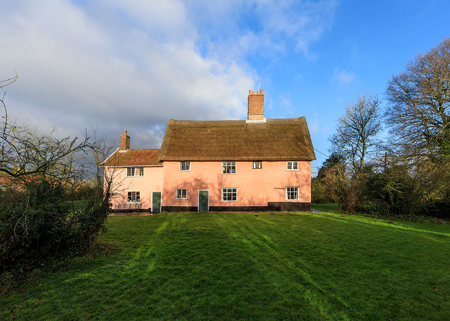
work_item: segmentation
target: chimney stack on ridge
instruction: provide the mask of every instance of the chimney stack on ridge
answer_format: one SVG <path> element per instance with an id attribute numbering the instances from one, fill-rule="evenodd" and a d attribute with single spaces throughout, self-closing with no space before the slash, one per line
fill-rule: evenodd
<path id="1" fill-rule="evenodd" d="M 120 150 L 126 150 L 130 149 L 130 137 L 127 135 L 127 131 L 125 130 L 123 135 L 120 136 Z"/>
<path id="2" fill-rule="evenodd" d="M 262 88 L 261 91 L 257 91 L 256 95 L 255 91 L 249 90 L 248 103 L 248 120 L 264 120 L 264 96 Z"/>

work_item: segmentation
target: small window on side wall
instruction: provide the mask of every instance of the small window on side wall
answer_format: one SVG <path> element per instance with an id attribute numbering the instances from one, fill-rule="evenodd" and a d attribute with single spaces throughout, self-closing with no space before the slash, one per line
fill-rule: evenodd
<path id="1" fill-rule="evenodd" d="M 262 161 L 253 161 L 253 169 L 262 169 Z"/>
<path id="2" fill-rule="evenodd" d="M 187 199 L 187 190 L 185 189 L 176 189 L 176 198 L 179 199 Z"/>
<path id="3" fill-rule="evenodd" d="M 298 170 L 298 162 L 296 161 L 288 161 L 287 164 L 287 170 Z"/>
<path id="4" fill-rule="evenodd" d="M 298 187 L 286 187 L 286 199 L 289 200 L 298 200 L 299 198 L 298 191 Z"/>
<path id="5" fill-rule="evenodd" d="M 130 203 L 139 203 L 140 201 L 140 192 L 138 191 L 132 191 L 128 192 L 127 202 Z"/>
<path id="6" fill-rule="evenodd" d="M 190 171 L 190 161 L 181 161 L 180 164 L 180 171 Z"/>

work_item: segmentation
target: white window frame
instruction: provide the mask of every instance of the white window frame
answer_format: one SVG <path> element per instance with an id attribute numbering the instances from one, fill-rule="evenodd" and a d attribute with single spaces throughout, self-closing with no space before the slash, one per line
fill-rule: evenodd
<path id="1" fill-rule="evenodd" d="M 224 187 L 226 188 L 222 188 L 222 202 L 237 202 L 238 200 L 238 188 L 234 187 Z M 234 200 L 225 200 L 224 197 L 224 193 L 231 193 L 231 194 L 235 193 L 236 195 L 236 199 Z M 236 191 L 233 191 L 234 190 Z"/>
<path id="2" fill-rule="evenodd" d="M 298 171 L 299 169 L 299 162 L 297 161 L 287 161 L 286 170 L 293 171 Z M 296 165 L 296 168 L 294 168 L 294 165 Z M 290 165 L 292 166 L 289 166 Z M 290 167 L 292 168 L 289 168 Z"/>
<path id="3" fill-rule="evenodd" d="M 286 200 L 291 201 L 299 200 L 299 187 L 297 186 L 287 186 L 286 189 Z M 289 198 L 290 196 L 289 192 L 290 193 L 296 193 L 293 195 L 297 197 L 295 198 Z M 296 191 L 289 191 L 289 189 L 296 189 Z"/>
<path id="4" fill-rule="evenodd" d="M 262 169 L 262 161 L 253 161 L 253 169 Z M 258 166 L 255 166 L 256 165 Z"/>
<path id="5" fill-rule="evenodd" d="M 237 166 L 236 161 L 222 161 L 221 164 L 221 174 L 236 174 L 237 170 Z M 234 173 L 230 173 L 226 172 L 228 170 L 223 170 L 229 167 L 234 168 Z"/>
<path id="6" fill-rule="evenodd" d="M 187 189 L 176 189 L 176 199 L 187 199 Z M 179 195 L 178 191 L 180 191 L 181 195 L 181 197 L 178 197 Z M 184 198 L 183 195 L 183 190 L 184 192 Z"/>
<path id="7" fill-rule="evenodd" d="M 140 177 L 144 176 L 144 168 L 142 167 L 127 167 L 127 177 Z"/>
<path id="8" fill-rule="evenodd" d="M 127 203 L 140 203 L 140 191 L 128 191 L 127 194 Z"/>
<path id="9" fill-rule="evenodd" d="M 190 161 L 181 161 L 180 164 L 180 171 L 189 171 L 191 170 L 191 166 Z M 187 169 L 186 167 L 187 164 Z"/>

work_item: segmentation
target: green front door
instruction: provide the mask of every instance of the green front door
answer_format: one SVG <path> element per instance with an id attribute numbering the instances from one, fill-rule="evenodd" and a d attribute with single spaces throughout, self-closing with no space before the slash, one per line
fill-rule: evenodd
<path id="1" fill-rule="evenodd" d="M 199 193 L 198 198 L 199 196 L 198 205 L 198 211 L 209 211 L 209 191 L 201 190 L 199 190 Z"/>
<path id="2" fill-rule="evenodd" d="M 161 212 L 161 192 L 152 192 L 152 212 Z"/>

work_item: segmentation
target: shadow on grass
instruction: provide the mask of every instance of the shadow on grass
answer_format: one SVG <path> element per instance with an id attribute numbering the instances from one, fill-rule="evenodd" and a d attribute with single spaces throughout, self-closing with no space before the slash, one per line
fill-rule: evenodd
<path id="1" fill-rule="evenodd" d="M 121 320 L 167 320 L 171 319 L 186 320 L 276 320 L 284 318 L 298 320 L 412 320 L 446 320 L 450 316 L 447 290 L 450 285 L 447 275 L 449 243 L 438 244 L 434 241 L 416 237 L 422 233 L 412 229 L 405 233 L 388 225 L 373 224 L 315 214 L 302 215 L 230 214 L 171 213 L 142 217 L 116 217 L 108 219 L 109 232 L 101 239 L 116 244 L 122 251 L 116 255 L 91 259 L 79 259 L 72 270 L 47 276 L 23 292 L 0 298 L 0 306 L 9 309 L 0 311 L 0 318 L 32 319 L 40 317 L 52 320 L 78 319 Z"/>
<path id="2" fill-rule="evenodd" d="M 405 231 L 409 231 L 415 233 L 423 233 L 437 236 L 437 238 L 429 238 L 433 240 L 440 242 L 447 238 L 450 242 L 450 228 L 446 226 L 434 224 L 421 223 L 398 221 L 391 221 L 387 219 L 374 219 L 372 218 L 354 214 L 317 213 L 314 213 L 310 214 L 322 219 L 333 220 L 342 223 L 357 224 L 370 226 L 371 225 L 389 229 L 397 229 Z M 422 237 L 429 237 L 425 235 L 422 235 Z"/>

